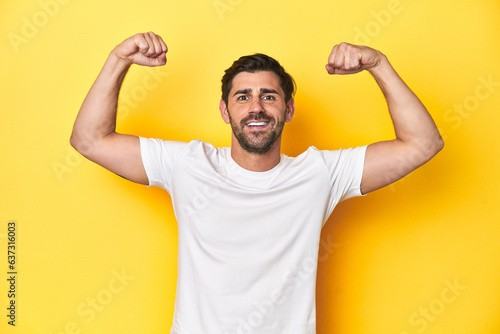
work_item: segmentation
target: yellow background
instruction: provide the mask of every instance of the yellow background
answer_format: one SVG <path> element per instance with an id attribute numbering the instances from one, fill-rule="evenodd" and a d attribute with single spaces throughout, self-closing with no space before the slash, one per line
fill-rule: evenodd
<path id="1" fill-rule="evenodd" d="M 218 109 L 222 71 L 241 55 L 261 51 L 277 58 L 298 82 L 295 119 L 285 127 L 283 152 L 294 157 L 311 145 L 323 149 L 356 146 L 394 137 L 384 98 L 367 72 L 351 76 L 329 76 L 323 68 L 333 45 L 342 41 L 367 44 L 383 52 L 428 108 L 445 137 L 445 149 L 431 162 L 394 185 L 364 197 L 345 201 L 334 212 L 322 233 L 317 293 L 318 333 L 353 334 L 471 334 L 500 333 L 500 227 L 498 203 L 500 184 L 497 174 L 499 164 L 500 40 L 500 5 L 498 0 L 441 0 L 274 1 L 262 0 L 146 1 L 142 2 L 61 0 L 21 1 L 5 0 L 0 5 L 0 141 L 1 145 L 0 202 L 0 273 L 1 333 L 67 333 L 168 333 L 172 320 L 176 281 L 177 229 L 168 194 L 162 190 L 133 184 L 80 157 L 68 144 L 77 110 L 112 48 L 130 35 L 151 30 L 163 36 L 169 48 L 167 66 L 158 69 L 132 68 L 122 89 L 119 132 L 177 140 L 201 139 L 222 146 L 230 145 L 230 128 L 221 121 Z M 17 221 L 17 327 L 7 326 L 7 222 Z"/>

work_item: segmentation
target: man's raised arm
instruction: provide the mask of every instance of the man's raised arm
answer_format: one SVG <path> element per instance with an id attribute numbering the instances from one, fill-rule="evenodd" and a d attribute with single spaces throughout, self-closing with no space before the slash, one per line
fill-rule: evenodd
<path id="1" fill-rule="evenodd" d="M 120 89 L 126 74 L 133 63 L 144 66 L 161 66 L 166 64 L 166 53 L 168 49 L 161 37 L 150 32 L 134 35 L 115 47 L 110 54 L 97 78 L 86 97 L 76 119 L 70 141 L 71 145 L 86 158 L 123 177 L 132 181 L 143 184 L 148 184 L 148 179 L 142 163 L 139 140 L 137 136 L 120 134 L 115 132 L 118 97 Z"/>
<path id="2" fill-rule="evenodd" d="M 443 148 L 444 143 L 432 118 L 423 104 L 398 75 L 384 55 L 378 51 L 365 46 L 359 46 L 343 43 L 333 47 L 326 68 L 329 74 L 351 74 L 366 70 L 370 72 L 380 87 L 387 101 L 396 136 L 393 140 L 378 142 L 367 146 L 363 175 L 361 185 L 361 192 L 365 194 L 390 184 L 400 179 L 428 161 Z"/>

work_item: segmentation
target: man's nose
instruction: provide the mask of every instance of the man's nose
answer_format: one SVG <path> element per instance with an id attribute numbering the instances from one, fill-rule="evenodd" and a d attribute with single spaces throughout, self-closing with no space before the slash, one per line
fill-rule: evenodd
<path id="1" fill-rule="evenodd" d="M 249 111 L 255 113 L 259 113 L 264 111 L 262 100 L 261 101 L 260 97 L 254 97 L 251 102 L 250 109 Z"/>

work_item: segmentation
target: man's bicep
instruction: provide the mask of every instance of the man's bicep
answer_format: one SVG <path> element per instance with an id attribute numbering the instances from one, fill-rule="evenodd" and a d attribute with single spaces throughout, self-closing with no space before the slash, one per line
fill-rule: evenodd
<path id="1" fill-rule="evenodd" d="M 143 165 L 141 154 L 140 141 L 139 137 L 125 134 L 113 133 L 100 140 L 92 149 L 92 153 L 88 158 L 103 167 L 120 176 L 137 183 L 148 185 L 149 183 L 147 175 Z"/>
<path id="2" fill-rule="evenodd" d="M 394 140 L 378 142 L 368 145 L 366 152 L 362 181 L 361 182 L 361 192 L 365 194 L 383 187 L 395 182 L 410 173 L 428 160 L 427 156 L 416 146 L 413 146 L 395 138 Z"/>

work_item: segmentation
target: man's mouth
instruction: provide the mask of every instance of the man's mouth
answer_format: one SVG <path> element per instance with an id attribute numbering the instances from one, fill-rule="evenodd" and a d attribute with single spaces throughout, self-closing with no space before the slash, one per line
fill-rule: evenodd
<path id="1" fill-rule="evenodd" d="M 263 127 L 270 123 L 269 122 L 263 121 L 251 121 L 246 124 L 246 126 L 253 127 Z"/>

